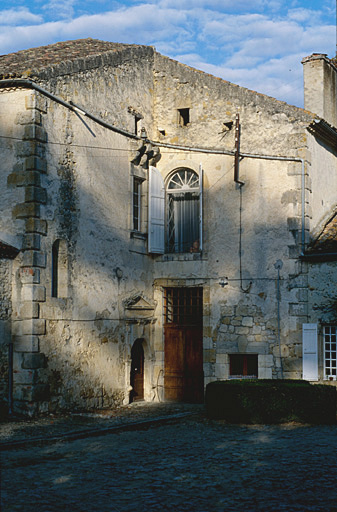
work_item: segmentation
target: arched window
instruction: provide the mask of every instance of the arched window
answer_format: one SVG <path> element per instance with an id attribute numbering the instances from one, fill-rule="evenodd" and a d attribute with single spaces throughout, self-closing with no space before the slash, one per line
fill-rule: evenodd
<path id="1" fill-rule="evenodd" d="M 201 252 L 203 240 L 202 232 L 203 176 L 203 171 L 201 163 L 199 169 L 199 174 L 190 169 L 182 167 L 177 169 L 166 182 L 166 186 L 159 170 L 151 166 L 149 168 L 148 201 L 148 252 L 155 254 L 162 254 L 166 251 L 171 253 L 194 252 Z"/>
<path id="2" fill-rule="evenodd" d="M 168 182 L 166 191 L 167 203 L 166 212 L 167 210 L 167 251 L 172 253 L 193 252 L 199 252 L 200 248 L 200 187 L 198 174 L 189 169 L 181 168 L 172 175 Z"/>
<path id="3" fill-rule="evenodd" d="M 65 240 L 58 239 L 53 243 L 52 250 L 52 274 L 51 297 L 57 297 L 64 298 L 68 296 L 68 256 L 67 245 Z"/>

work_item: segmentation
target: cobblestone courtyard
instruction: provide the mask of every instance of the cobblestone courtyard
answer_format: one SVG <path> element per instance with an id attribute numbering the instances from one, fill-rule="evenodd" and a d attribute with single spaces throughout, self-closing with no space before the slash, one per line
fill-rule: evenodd
<path id="1" fill-rule="evenodd" d="M 43 512 L 66 511 L 80 512 L 183 511 L 209 512 L 246 511 L 314 511 L 337 512 L 337 426 L 236 426 L 209 420 L 200 414 L 178 419 L 167 424 L 159 424 L 130 431 L 118 431 L 101 436 L 54 443 L 33 445 L 2 451 L 2 512 Z"/>

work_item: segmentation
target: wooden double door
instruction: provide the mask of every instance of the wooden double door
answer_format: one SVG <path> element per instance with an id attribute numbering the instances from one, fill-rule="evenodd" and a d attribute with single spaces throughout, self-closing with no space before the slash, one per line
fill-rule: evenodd
<path id="1" fill-rule="evenodd" d="M 164 354 L 165 362 L 164 373 L 165 400 L 198 403 L 202 403 L 204 398 L 203 351 L 202 320 L 202 288 L 167 288 L 165 292 L 164 311 L 164 341 L 165 345 Z"/>

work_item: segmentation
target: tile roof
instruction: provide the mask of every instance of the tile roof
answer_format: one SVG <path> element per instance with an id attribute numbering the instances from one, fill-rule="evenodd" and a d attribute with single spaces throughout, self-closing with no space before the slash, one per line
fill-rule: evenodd
<path id="1" fill-rule="evenodd" d="M 313 254 L 317 254 L 324 253 L 328 254 L 333 253 L 337 253 L 337 210 L 325 225 L 321 232 L 316 238 L 309 246 L 307 252 L 308 255 Z"/>
<path id="2" fill-rule="evenodd" d="M 127 44 L 109 42 L 89 38 L 67 41 L 20 51 L 0 56 L 0 78 L 11 78 L 20 77 L 26 75 L 33 75 L 46 68 L 57 65 L 65 61 L 73 61 L 80 58 L 85 58 L 89 56 L 99 55 L 103 53 L 139 46 Z"/>

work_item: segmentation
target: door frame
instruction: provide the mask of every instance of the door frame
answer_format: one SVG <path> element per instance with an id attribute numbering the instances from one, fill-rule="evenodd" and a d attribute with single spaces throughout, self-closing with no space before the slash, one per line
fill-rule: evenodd
<path id="1" fill-rule="evenodd" d="M 199 286 L 181 286 L 164 288 L 164 301 L 163 305 L 164 323 L 164 392 L 165 400 L 203 403 L 204 374 L 203 369 L 203 288 Z M 190 357 L 193 350 L 197 352 Z"/>

